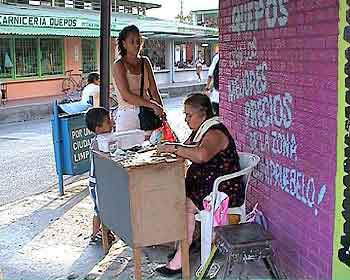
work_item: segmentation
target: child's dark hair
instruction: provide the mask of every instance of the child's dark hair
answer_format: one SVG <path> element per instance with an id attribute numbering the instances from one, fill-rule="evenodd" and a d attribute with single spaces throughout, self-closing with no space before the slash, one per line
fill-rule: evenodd
<path id="1" fill-rule="evenodd" d="M 98 126 L 102 126 L 103 123 L 107 116 L 109 119 L 109 113 L 105 108 L 101 107 L 96 107 L 88 110 L 85 117 L 85 122 L 87 126 L 88 129 L 93 132 L 96 132 L 96 127 Z"/>
<path id="2" fill-rule="evenodd" d="M 99 80 L 100 78 L 100 77 L 99 73 L 95 72 L 92 72 L 88 74 L 87 79 L 88 84 L 92 83 Z"/>
<path id="3" fill-rule="evenodd" d="M 134 33 L 140 35 L 141 38 L 140 32 L 137 26 L 133 25 L 131 25 L 124 27 L 120 32 L 118 38 L 118 49 L 119 53 L 122 57 L 126 55 L 127 54 L 127 50 L 126 49 L 123 45 L 123 41 L 125 41 L 129 33 Z M 143 45 L 143 41 L 141 40 L 140 46 L 140 50 L 141 50 Z"/>

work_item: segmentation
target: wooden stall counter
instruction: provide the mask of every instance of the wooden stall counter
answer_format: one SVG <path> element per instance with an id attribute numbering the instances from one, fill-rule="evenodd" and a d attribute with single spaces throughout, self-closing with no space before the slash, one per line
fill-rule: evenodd
<path id="1" fill-rule="evenodd" d="M 134 249 L 135 279 L 141 279 L 141 262 L 140 247 L 151 246 L 180 240 L 182 251 L 182 275 L 184 279 L 189 279 L 189 264 L 185 206 L 186 201 L 184 175 L 184 160 L 167 156 L 156 156 L 156 150 L 146 152 L 129 154 L 123 158 L 115 158 L 100 152 L 93 152 L 97 185 L 97 200 L 102 223 L 114 232 L 129 246 Z M 109 245 L 104 242 L 104 247 L 108 252 Z"/>

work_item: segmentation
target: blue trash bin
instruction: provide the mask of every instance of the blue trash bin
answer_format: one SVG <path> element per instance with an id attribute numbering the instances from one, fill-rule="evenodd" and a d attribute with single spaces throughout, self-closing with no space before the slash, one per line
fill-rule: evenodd
<path id="1" fill-rule="evenodd" d="M 58 104 L 56 100 L 53 104 L 53 112 L 51 120 L 54 149 L 56 168 L 56 172 L 58 176 L 58 186 L 60 195 L 64 195 L 63 176 L 66 175 L 79 175 L 88 171 L 90 167 L 90 149 L 91 139 L 93 138 L 94 134 L 87 129 L 85 122 L 85 111 L 90 106 L 82 106 L 81 102 L 62 104 Z"/>

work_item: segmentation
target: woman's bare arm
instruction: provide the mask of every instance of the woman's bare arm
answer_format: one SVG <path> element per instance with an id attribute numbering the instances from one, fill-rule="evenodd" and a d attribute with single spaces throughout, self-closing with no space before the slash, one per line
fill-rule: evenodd
<path id="1" fill-rule="evenodd" d="M 145 62 L 146 72 L 148 76 L 149 84 L 149 88 L 152 98 L 164 107 L 162 99 L 160 95 L 159 90 L 156 83 L 154 73 L 152 66 L 148 57 L 145 57 Z"/>
<path id="2" fill-rule="evenodd" d="M 218 130 L 211 130 L 206 133 L 199 146 L 192 146 L 175 144 L 171 143 L 162 145 L 159 149 L 160 152 L 164 152 L 175 153 L 179 156 L 192 161 L 196 163 L 203 163 L 207 162 L 213 158 L 218 153 L 226 148 L 229 142 L 228 138 L 225 134 Z"/>

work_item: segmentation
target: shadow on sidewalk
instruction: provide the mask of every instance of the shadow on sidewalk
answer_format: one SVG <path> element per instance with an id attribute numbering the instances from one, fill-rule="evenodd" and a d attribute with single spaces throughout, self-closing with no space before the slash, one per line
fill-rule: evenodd
<path id="1" fill-rule="evenodd" d="M 87 187 L 80 185 L 67 189 L 65 196 L 59 197 L 51 191 L 43 194 L 35 195 L 33 201 L 28 203 L 26 200 L 18 205 L 14 204 L 11 205 L 9 210 L 10 218 L 12 213 L 14 216 L 9 224 L 4 224 L 0 225 L 0 251 L 2 251 L 0 258 L 0 263 L 12 257 L 19 250 L 29 243 L 52 224 L 61 218 L 65 214 L 85 198 L 88 194 Z M 38 208 L 28 215 L 23 216 L 17 219 L 16 216 L 16 210 L 26 213 L 32 211 L 31 203 L 34 207 L 39 205 L 39 208 Z M 46 204 L 40 206 L 41 202 Z"/>

